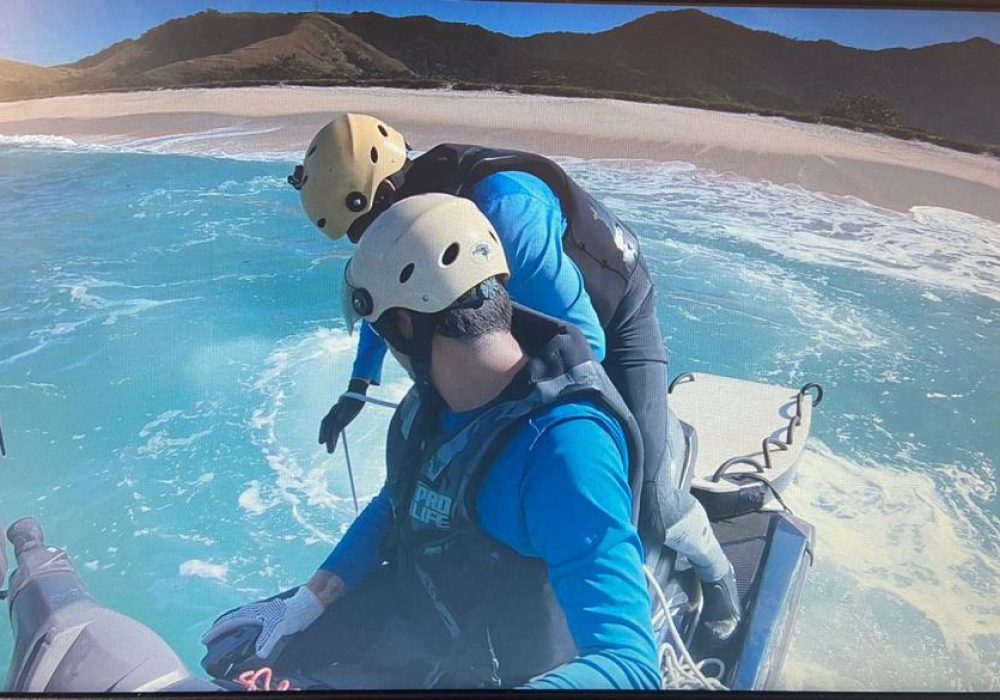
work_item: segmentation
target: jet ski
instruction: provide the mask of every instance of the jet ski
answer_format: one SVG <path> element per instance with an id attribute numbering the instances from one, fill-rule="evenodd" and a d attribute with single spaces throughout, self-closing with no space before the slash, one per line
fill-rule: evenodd
<path id="1" fill-rule="evenodd" d="M 813 408 L 824 399 L 821 385 L 809 382 L 798 390 L 710 374 L 684 372 L 668 384 L 668 404 L 683 426 L 687 448 L 678 486 L 689 489 L 705 508 L 716 536 L 734 568 L 743 619 L 734 634 L 722 645 L 700 632 L 701 586 L 688 565 L 666 549 L 650 583 L 655 595 L 658 582 L 663 582 L 663 596 L 653 595 L 662 608 L 664 598 L 671 613 L 657 631 L 668 662 L 686 653 L 710 675 L 710 683 L 681 675 L 671 687 L 694 689 L 722 687 L 733 690 L 767 690 L 775 688 L 786 654 L 808 568 L 813 564 L 814 526 L 792 514 L 781 495 L 794 480 L 812 424 Z M 671 685 L 672 663 L 664 663 L 665 685 Z"/>
<path id="2" fill-rule="evenodd" d="M 676 479 L 705 505 L 716 533 L 735 570 L 743 618 L 735 633 L 722 645 L 703 634 L 699 622 L 702 603 L 701 587 L 688 563 L 665 546 L 646 573 L 654 600 L 654 627 L 660 644 L 665 688 L 755 690 L 773 689 L 784 661 L 799 600 L 813 556 L 814 528 L 787 509 L 781 494 L 794 479 L 811 424 L 814 407 L 822 400 L 822 388 L 813 383 L 796 390 L 712 375 L 686 373 L 671 381 L 668 402 L 682 426 L 685 451 Z M 194 692 L 246 689 L 261 678 L 271 681 L 265 661 L 252 656 L 257 629 L 241 628 L 212 642 L 202 663 L 209 680 L 194 675 L 160 637 L 149 628 L 92 600 L 66 552 L 46 545 L 40 525 L 30 517 L 15 522 L 7 532 L 17 564 L 5 591 L 14 637 L 14 649 L 3 693 Z M 6 548 L 0 541 L 0 583 L 7 580 Z M 312 687 L 306 679 L 299 679 L 299 687 Z"/>

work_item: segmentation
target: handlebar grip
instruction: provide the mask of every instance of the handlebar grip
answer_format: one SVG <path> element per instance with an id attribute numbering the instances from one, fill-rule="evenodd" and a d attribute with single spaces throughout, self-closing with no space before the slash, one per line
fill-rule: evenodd
<path id="1" fill-rule="evenodd" d="M 25 517 L 13 523 L 7 531 L 7 537 L 13 546 L 16 556 L 20 555 L 23 550 L 38 546 L 44 546 L 44 534 L 39 523 L 35 518 L 29 517 Z"/>

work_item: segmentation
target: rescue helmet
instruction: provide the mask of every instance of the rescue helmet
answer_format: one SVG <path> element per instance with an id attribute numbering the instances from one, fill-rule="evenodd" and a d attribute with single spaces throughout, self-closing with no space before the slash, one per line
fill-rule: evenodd
<path id="1" fill-rule="evenodd" d="M 378 118 L 363 114 L 343 113 L 336 116 L 317 133 L 307 148 L 303 162 L 287 180 L 300 192 L 302 205 L 308 217 L 321 231 L 334 240 L 341 238 L 356 220 L 371 211 L 380 184 L 388 177 L 402 170 L 406 163 L 407 148 L 403 135 Z"/>

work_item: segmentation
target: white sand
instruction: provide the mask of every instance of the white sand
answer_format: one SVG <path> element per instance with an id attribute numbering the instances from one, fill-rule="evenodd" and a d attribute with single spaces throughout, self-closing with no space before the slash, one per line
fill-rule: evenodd
<path id="1" fill-rule="evenodd" d="M 531 96 L 491 92 L 422 91 L 375 88 L 260 87 L 256 88 L 195 89 L 75 96 L 0 103 L 0 135 L 59 135 L 84 144 L 114 144 L 188 135 L 154 142 L 162 150 L 287 154 L 290 161 L 303 152 L 311 137 L 334 111 L 348 110 L 376 114 L 404 132 L 412 146 L 422 150 L 445 141 L 517 148 L 546 154 L 599 158 L 642 158 L 660 161 L 684 161 L 720 172 L 841 195 L 853 195 L 877 205 L 903 211 L 917 205 L 940 206 L 967 212 L 1000 222 L 1000 158 L 962 153 L 926 144 L 773 118 L 622 101 Z"/>

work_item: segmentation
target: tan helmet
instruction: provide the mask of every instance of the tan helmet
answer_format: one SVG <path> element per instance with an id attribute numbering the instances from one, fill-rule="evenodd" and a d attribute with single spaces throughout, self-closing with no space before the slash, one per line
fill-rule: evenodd
<path id="1" fill-rule="evenodd" d="M 509 270 L 503 249 L 491 223 L 470 200 L 441 193 L 427 193 L 406 198 L 392 205 L 374 221 L 359 243 L 345 270 L 343 310 L 350 329 L 360 317 L 375 323 L 389 308 L 401 308 L 424 313 L 435 313 L 446 309 L 479 284 L 494 276 L 509 277 Z"/>
<path id="2" fill-rule="evenodd" d="M 307 149 L 301 171 L 297 168 L 295 173 L 289 180 L 300 192 L 302 205 L 308 217 L 324 233 L 334 240 L 341 238 L 356 219 L 371 210 L 377 188 L 383 180 L 401 170 L 406 162 L 406 147 L 403 135 L 377 118 L 360 114 L 344 113 L 337 116 L 317 133 Z"/>

